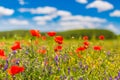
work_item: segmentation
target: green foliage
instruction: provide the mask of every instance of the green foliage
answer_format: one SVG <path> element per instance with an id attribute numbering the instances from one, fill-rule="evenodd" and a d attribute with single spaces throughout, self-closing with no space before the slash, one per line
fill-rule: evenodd
<path id="1" fill-rule="evenodd" d="M 25 30 L 13 30 L 15 31 L 10 31 L 0 32 L 0 37 L 7 39 L 10 38 L 15 38 L 17 36 L 22 37 L 26 37 L 28 35 L 29 37 L 29 34 L 30 36 L 29 31 Z"/>
<path id="2" fill-rule="evenodd" d="M 97 29 L 84 29 L 80 30 L 74 30 L 62 32 L 59 32 L 58 34 L 63 36 L 68 39 L 69 39 L 73 37 L 77 39 L 80 38 L 84 36 L 88 36 L 89 38 L 90 39 L 94 37 L 94 38 L 99 39 L 97 38 L 101 35 L 104 35 L 106 39 L 115 39 L 117 37 L 116 34 L 115 34 L 112 32 L 108 30 L 105 30 L 101 29 L 103 30 Z"/>
<path id="3" fill-rule="evenodd" d="M 90 38 L 88 39 L 94 38 L 98 39 L 98 36 L 103 35 L 104 35 L 106 39 L 115 39 L 117 37 L 116 34 L 108 30 L 93 29 L 82 29 L 80 30 L 74 30 L 59 32 L 57 32 L 57 35 L 62 35 L 63 37 L 67 39 L 71 39 L 73 37 L 76 39 L 78 39 L 84 36 L 88 36 Z M 27 30 L 14 30 L 16 31 L 12 31 L 0 32 L 0 37 L 8 39 L 8 38 L 17 37 L 15 36 L 21 37 L 25 37 L 23 38 L 28 37 L 30 37 L 29 31 Z M 41 33 L 44 34 L 46 33 Z"/>

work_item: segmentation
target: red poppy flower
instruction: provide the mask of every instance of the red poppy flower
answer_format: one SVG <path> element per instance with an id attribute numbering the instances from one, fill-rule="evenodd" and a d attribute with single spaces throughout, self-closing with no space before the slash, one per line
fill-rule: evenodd
<path id="1" fill-rule="evenodd" d="M 5 53 L 3 49 L 0 49 L 0 58 L 1 58 L 5 60 L 7 59 L 7 56 L 6 58 Z"/>
<path id="2" fill-rule="evenodd" d="M 89 46 L 89 42 L 88 41 L 84 41 L 83 43 L 84 45 Z"/>
<path id="3" fill-rule="evenodd" d="M 83 36 L 83 40 L 88 40 L 88 36 Z"/>
<path id="4" fill-rule="evenodd" d="M 85 41 L 83 42 L 84 46 L 83 46 L 86 50 L 89 46 L 89 42 L 87 41 Z"/>
<path id="5" fill-rule="evenodd" d="M 77 48 L 76 51 L 77 53 L 81 51 L 84 51 L 85 50 L 84 46 Z"/>
<path id="6" fill-rule="evenodd" d="M 105 36 L 104 38 L 104 35 L 100 35 L 99 38 L 100 40 L 104 40 Z"/>
<path id="7" fill-rule="evenodd" d="M 56 36 L 54 40 L 59 44 L 62 44 L 63 42 L 63 37 L 61 36 Z"/>
<path id="8" fill-rule="evenodd" d="M 83 45 L 85 46 L 82 46 L 86 49 L 90 46 Z"/>
<path id="9" fill-rule="evenodd" d="M 37 52 L 41 54 L 46 54 L 47 50 L 45 49 L 39 49 Z"/>
<path id="10" fill-rule="evenodd" d="M 42 38 L 41 36 L 42 40 L 46 40 L 46 36 L 42 36 Z"/>
<path id="11" fill-rule="evenodd" d="M 47 53 L 47 49 L 45 47 L 41 47 L 36 51 L 41 54 L 46 54 Z"/>
<path id="12" fill-rule="evenodd" d="M 21 49 L 20 42 L 15 42 L 13 46 L 10 48 L 13 50 Z"/>
<path id="13" fill-rule="evenodd" d="M 39 31 L 40 30 L 30 30 L 31 35 L 33 36 L 40 37 L 41 35 Z"/>
<path id="14" fill-rule="evenodd" d="M 48 32 L 47 34 L 52 37 L 56 35 L 56 32 L 52 31 Z"/>
<path id="15" fill-rule="evenodd" d="M 8 74 L 12 75 L 13 77 L 16 73 L 17 74 L 24 71 L 24 67 L 20 67 L 15 65 L 13 66 L 11 66 L 9 70 L 8 68 Z"/>
<path id="16" fill-rule="evenodd" d="M 62 50 L 62 46 L 56 46 L 54 49 L 55 52 Z"/>
<path id="17" fill-rule="evenodd" d="M 94 46 L 94 50 L 100 51 L 102 48 L 101 46 Z"/>

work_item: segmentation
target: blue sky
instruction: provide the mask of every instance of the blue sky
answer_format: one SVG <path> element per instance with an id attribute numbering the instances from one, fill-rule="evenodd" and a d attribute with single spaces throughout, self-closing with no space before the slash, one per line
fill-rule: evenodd
<path id="1" fill-rule="evenodd" d="M 17 29 L 38 29 L 42 31 L 59 31 L 75 29 L 86 29 L 84 28 L 91 29 L 95 28 L 100 29 L 107 29 L 112 31 L 118 34 L 120 34 L 120 0 L 0 0 L 0 31 L 14 30 Z"/>

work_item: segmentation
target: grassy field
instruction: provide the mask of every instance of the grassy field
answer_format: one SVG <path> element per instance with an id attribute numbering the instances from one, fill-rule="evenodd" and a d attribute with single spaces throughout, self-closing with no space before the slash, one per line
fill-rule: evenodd
<path id="1" fill-rule="evenodd" d="M 60 39 L 56 40 L 56 36 L 52 37 L 46 34 L 46 36 L 42 36 L 41 34 L 39 38 L 36 36 L 32 36 L 28 38 L 14 36 L 16 37 L 8 39 L 2 38 L 0 41 L 0 80 L 119 80 L 120 78 L 120 39 L 118 38 L 111 40 L 102 39 L 100 40 L 98 36 L 97 39 L 91 39 L 91 40 L 82 38 L 76 39 L 72 36 L 71 39 Z M 15 66 L 17 67 L 12 67 Z"/>

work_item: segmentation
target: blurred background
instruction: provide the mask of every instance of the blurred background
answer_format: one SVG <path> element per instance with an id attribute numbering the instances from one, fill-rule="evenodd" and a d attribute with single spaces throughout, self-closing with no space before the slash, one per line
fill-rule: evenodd
<path id="1" fill-rule="evenodd" d="M 0 31 L 4 31 L 19 30 L 24 30 L 37 29 L 41 31 L 41 32 L 52 31 L 58 31 L 77 30 L 81 29 L 79 30 L 88 29 L 86 30 L 93 29 L 100 29 L 109 30 L 116 34 L 120 34 L 120 0 L 0 0 Z M 10 33 L 9 31 L 8 35 Z M 110 34 L 109 32 L 108 36 Z M 105 34 L 107 33 L 102 33 Z"/>

